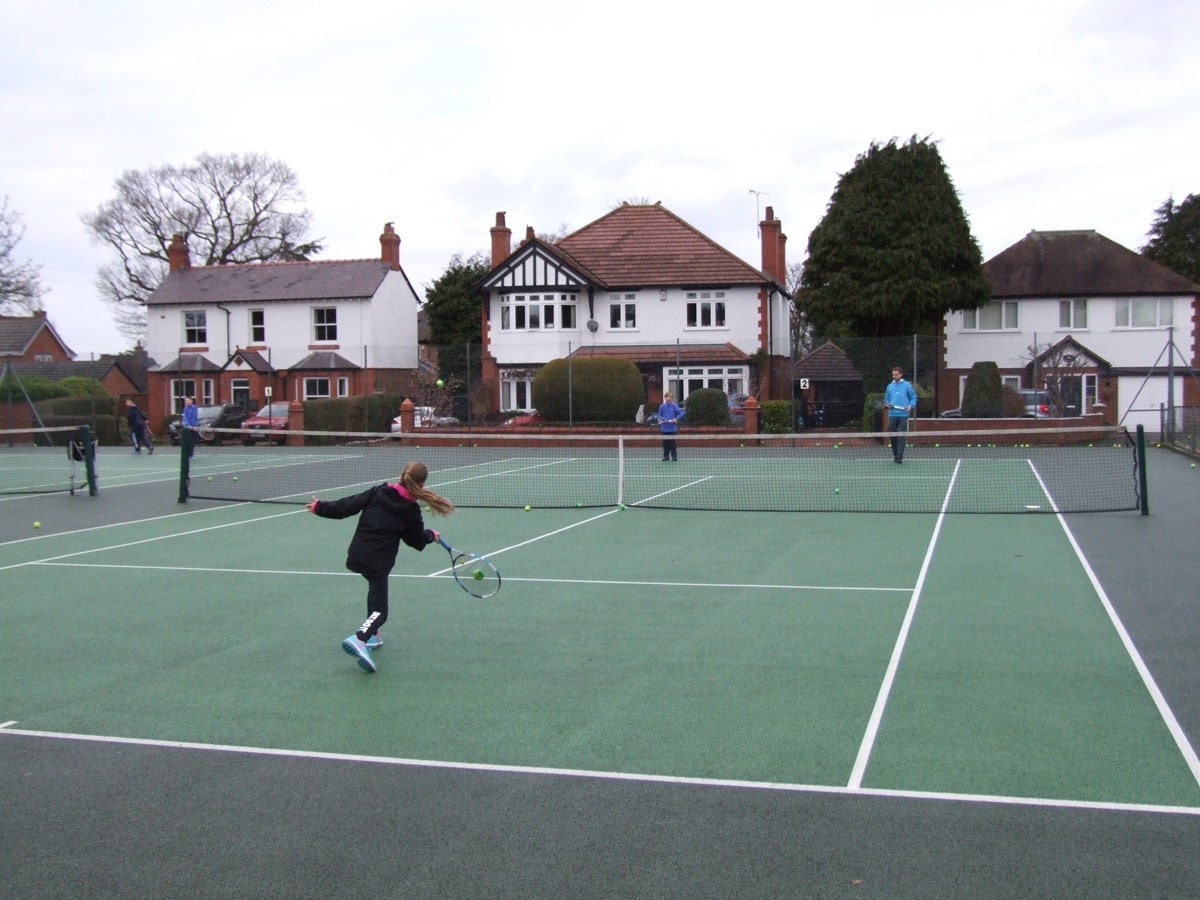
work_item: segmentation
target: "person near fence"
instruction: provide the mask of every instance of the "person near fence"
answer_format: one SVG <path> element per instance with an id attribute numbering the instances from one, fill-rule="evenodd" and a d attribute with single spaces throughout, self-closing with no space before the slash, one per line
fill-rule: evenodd
<path id="1" fill-rule="evenodd" d="M 385 483 L 335 501 L 324 501 L 314 497 L 308 505 L 309 511 L 321 517 L 337 519 L 358 515 L 358 522 L 348 550 L 346 568 L 363 576 L 368 582 L 367 602 L 368 616 L 357 631 L 343 640 L 342 647 L 368 674 L 377 671 L 372 652 L 383 644 L 378 632 L 388 617 L 388 577 L 397 559 L 400 541 L 419 551 L 438 540 L 438 531 L 425 528 L 421 511 L 422 503 L 437 515 L 447 515 L 455 510 L 453 503 L 425 486 L 428 475 L 428 467 L 420 461 L 411 461 L 405 466 L 398 483 Z"/>
<path id="2" fill-rule="evenodd" d="M 662 441 L 662 461 L 677 461 L 677 441 L 675 436 L 678 431 L 678 419 L 682 414 L 682 410 L 675 402 L 672 392 L 666 392 L 658 411 L 661 432 L 663 436 Z"/>
<path id="3" fill-rule="evenodd" d="M 143 445 L 151 455 L 154 450 L 147 419 L 136 403 L 131 399 L 126 399 L 127 413 L 127 421 L 134 453 L 140 454 Z"/>
<path id="4" fill-rule="evenodd" d="M 884 400 L 888 411 L 887 431 L 891 434 L 890 443 L 895 464 L 902 464 L 910 416 L 915 413 L 917 404 L 917 394 L 911 383 L 904 379 L 902 368 L 897 366 L 892 369 L 892 382 L 886 387 Z"/>

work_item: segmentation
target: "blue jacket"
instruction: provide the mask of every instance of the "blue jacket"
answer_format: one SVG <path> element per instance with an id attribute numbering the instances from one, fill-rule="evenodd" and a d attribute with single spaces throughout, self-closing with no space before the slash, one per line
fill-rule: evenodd
<path id="1" fill-rule="evenodd" d="M 889 416 L 893 418 L 905 418 L 910 415 L 910 411 L 915 412 L 918 398 L 914 388 L 907 380 L 902 378 L 898 381 L 894 381 L 888 385 L 885 391 L 885 402 L 889 408 Z"/>
<path id="2" fill-rule="evenodd" d="M 660 405 L 658 412 L 660 418 L 661 432 L 664 434 L 675 434 L 678 430 L 677 420 L 682 413 L 682 409 L 672 401 L 668 401 Z"/>

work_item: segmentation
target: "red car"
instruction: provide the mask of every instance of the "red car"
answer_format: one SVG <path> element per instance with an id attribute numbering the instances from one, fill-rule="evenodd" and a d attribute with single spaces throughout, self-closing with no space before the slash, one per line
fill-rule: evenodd
<path id="1" fill-rule="evenodd" d="M 285 444 L 288 425 L 288 402 L 277 402 L 268 404 L 260 409 L 256 414 L 244 420 L 240 426 L 242 443 L 247 446 L 251 446 L 260 441 L 272 441 L 280 445 Z"/>
<path id="2" fill-rule="evenodd" d="M 526 414 L 515 416 L 506 420 L 503 424 L 510 427 L 522 427 L 535 426 L 543 424 L 543 418 L 534 410 Z"/>

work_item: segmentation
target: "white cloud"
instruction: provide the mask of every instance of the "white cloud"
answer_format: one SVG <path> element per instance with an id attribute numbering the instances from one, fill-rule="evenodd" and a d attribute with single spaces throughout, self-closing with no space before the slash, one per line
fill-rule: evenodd
<path id="1" fill-rule="evenodd" d="M 770 204 L 789 235 L 789 258 L 798 262 L 839 178 L 872 141 L 930 136 L 938 143 L 985 256 L 993 255 L 1032 229 L 1094 228 L 1126 246 L 1138 248 L 1162 200 L 1196 191 L 1194 148 L 1200 129 L 1200 7 L 1183 1 L 1148 5 L 1112 0 L 863 2 L 856 4 L 781 4 L 756 0 L 712 8 L 668 0 L 577 5 L 537 0 L 518 6 L 479 2 L 236 3 L 217 0 L 199 9 L 127 0 L 62 3 L 0 7 L 0 118 L 17 138 L 0 144 L 0 188 L 28 227 L 19 253 L 43 265 L 51 317 L 70 345 L 85 354 L 124 349 L 90 283 L 105 255 L 89 244 L 79 216 L 110 198 L 121 171 L 189 161 L 201 153 L 263 152 L 297 171 L 328 259 L 374 256 L 382 223 L 395 220 L 405 269 L 418 288 L 435 280 L 453 254 L 485 251 L 496 210 L 506 210 L 515 233 L 581 227 L 626 198 L 658 200 L 739 256 L 757 265 L 756 213 Z"/>

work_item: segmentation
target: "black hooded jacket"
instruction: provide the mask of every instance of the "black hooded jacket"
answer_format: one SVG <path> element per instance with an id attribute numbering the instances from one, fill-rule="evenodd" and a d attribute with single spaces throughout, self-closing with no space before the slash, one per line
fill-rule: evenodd
<path id="1" fill-rule="evenodd" d="M 339 519 L 361 514 L 348 551 L 346 566 L 350 571 L 369 576 L 388 574 L 394 566 L 401 540 L 418 552 L 437 539 L 432 531 L 425 529 L 419 504 L 411 497 L 402 485 L 384 483 L 359 494 L 332 501 L 317 501 L 315 511 L 318 516 Z"/>

